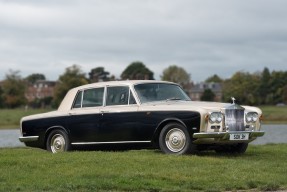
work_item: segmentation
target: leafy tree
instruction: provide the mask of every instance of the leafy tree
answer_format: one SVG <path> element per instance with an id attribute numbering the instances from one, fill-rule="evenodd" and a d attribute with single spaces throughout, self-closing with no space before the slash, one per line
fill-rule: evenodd
<path id="1" fill-rule="evenodd" d="M 214 101 L 215 97 L 215 95 L 212 91 L 211 89 L 205 89 L 201 97 L 201 101 Z"/>
<path id="2" fill-rule="evenodd" d="M 185 89 L 187 89 L 190 82 L 190 74 L 187 73 L 184 68 L 176 66 L 177 65 L 171 65 L 163 71 L 163 76 L 162 74 L 161 79 L 165 81 L 169 81 L 174 82 L 179 84 Z"/>
<path id="3" fill-rule="evenodd" d="M 283 93 L 282 97 L 284 97 L 282 99 L 283 103 L 287 104 L 287 86 L 286 84 L 283 88 Z"/>
<path id="4" fill-rule="evenodd" d="M 267 100 L 267 97 L 270 93 L 270 89 L 269 87 L 271 76 L 268 68 L 264 68 L 264 70 L 263 70 L 259 86 L 258 87 L 258 96 L 259 104 L 266 104 Z"/>
<path id="5" fill-rule="evenodd" d="M 264 68 L 263 73 L 257 73 L 251 74 L 243 72 L 238 72 L 234 74 L 231 78 L 224 81 L 223 86 L 223 97 L 225 101 L 230 101 L 230 97 L 232 96 L 236 97 L 237 101 L 243 104 L 260 105 L 265 104 L 272 105 L 280 103 L 287 103 L 287 71 L 274 71 L 270 73 L 268 68 Z"/>
<path id="6" fill-rule="evenodd" d="M 2 95 L 3 103 L 4 107 L 11 108 L 15 108 L 20 106 L 26 103 L 26 100 L 24 95 L 26 86 L 25 82 L 23 80 L 19 74 L 19 71 L 16 71 L 10 70 L 8 74 L 6 74 L 6 78 L 2 83 Z"/>
<path id="7" fill-rule="evenodd" d="M 142 62 L 137 61 L 132 63 L 123 71 L 121 75 L 121 79 L 126 80 L 124 79 L 135 80 L 152 80 L 154 79 L 153 74 L 153 72 L 148 69 Z"/>
<path id="8" fill-rule="evenodd" d="M 88 81 L 85 76 L 85 73 L 82 72 L 80 67 L 74 64 L 70 67 L 66 68 L 65 73 L 59 77 L 58 82 L 55 88 L 55 93 L 53 103 L 54 101 L 54 106 L 59 106 L 59 105 L 66 94 L 70 89 L 75 87 L 83 85 L 88 83 Z"/>
<path id="9" fill-rule="evenodd" d="M 273 71 L 271 74 L 271 75 L 268 88 L 269 92 L 269 93 L 267 96 L 267 104 L 275 104 L 284 102 L 284 97 L 285 89 L 284 89 L 287 83 L 287 71 L 283 72 L 284 71 Z"/>
<path id="10" fill-rule="evenodd" d="M 205 82 L 208 83 L 213 82 L 218 83 L 222 83 L 223 82 L 223 78 L 222 80 L 218 75 L 214 74 L 214 75 L 206 79 Z"/>
<path id="11" fill-rule="evenodd" d="M 257 96 L 257 92 L 256 91 L 260 81 L 260 76 L 253 74 L 254 75 L 244 72 L 236 72 L 231 78 L 231 79 L 226 80 L 223 85 L 223 97 L 224 101 L 228 101 L 229 102 L 231 97 L 235 97 L 237 102 L 241 104 L 249 104 L 251 105 L 258 104 Z"/>
<path id="12" fill-rule="evenodd" d="M 90 73 L 89 74 L 89 78 L 90 82 L 94 82 L 109 81 L 110 79 L 110 77 L 108 77 L 110 73 L 105 71 L 104 68 L 105 67 L 98 67 L 93 69 L 92 69 Z"/>
<path id="13" fill-rule="evenodd" d="M 46 80 L 46 79 L 45 75 L 37 73 L 33 74 L 32 74 L 28 76 L 25 78 L 28 82 L 29 83 L 33 84 L 38 80 Z"/>
<path id="14" fill-rule="evenodd" d="M 3 91 L 0 83 L 0 107 L 1 109 L 4 105 Z"/>
<path id="15" fill-rule="evenodd" d="M 43 98 L 37 98 L 31 102 L 30 101 L 29 106 L 31 106 L 33 108 L 45 108 L 47 106 L 51 106 L 52 100 L 53 102 L 53 97 L 45 97 Z"/>

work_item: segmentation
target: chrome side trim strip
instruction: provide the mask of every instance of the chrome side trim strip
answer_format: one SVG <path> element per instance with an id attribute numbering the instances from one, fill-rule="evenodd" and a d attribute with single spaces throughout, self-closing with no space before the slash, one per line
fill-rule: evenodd
<path id="1" fill-rule="evenodd" d="M 115 141 L 111 142 L 75 142 L 70 144 L 75 145 L 88 145 L 103 144 L 122 144 L 137 143 L 151 143 L 151 141 Z"/>
<path id="2" fill-rule="evenodd" d="M 39 138 L 39 136 L 28 136 L 24 137 L 19 137 L 19 140 L 22 142 L 26 142 L 37 141 Z"/>

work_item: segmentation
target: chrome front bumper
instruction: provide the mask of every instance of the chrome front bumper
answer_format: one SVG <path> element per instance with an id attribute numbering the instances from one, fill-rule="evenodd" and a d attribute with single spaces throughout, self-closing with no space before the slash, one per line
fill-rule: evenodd
<path id="1" fill-rule="evenodd" d="M 39 136 L 29 136 L 25 137 L 19 137 L 19 140 L 22 142 L 26 142 L 37 141 L 39 138 Z"/>
<path id="2" fill-rule="evenodd" d="M 236 134 L 245 133 L 249 133 L 249 139 L 263 136 L 266 133 L 263 131 L 241 131 L 239 132 L 211 132 L 213 133 L 207 132 L 209 133 L 205 132 L 195 133 L 193 134 L 193 138 L 197 139 L 206 138 L 219 138 L 223 140 L 228 140 L 230 138 L 230 134 Z"/>

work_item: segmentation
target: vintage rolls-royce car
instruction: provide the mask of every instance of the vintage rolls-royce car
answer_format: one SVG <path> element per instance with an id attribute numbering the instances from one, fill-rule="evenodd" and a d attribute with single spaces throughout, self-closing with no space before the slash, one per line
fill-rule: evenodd
<path id="1" fill-rule="evenodd" d="M 20 123 L 21 134 L 20 141 L 31 147 L 39 147 L 55 153 L 71 150 L 73 147 L 89 145 L 99 145 L 108 144 L 114 146 L 122 144 L 146 144 L 160 149 L 163 153 L 172 154 L 182 154 L 193 153 L 198 150 L 211 149 L 217 152 L 238 153 L 244 153 L 248 147 L 248 143 L 259 137 L 264 135 L 264 131 L 260 131 L 262 111 L 259 108 L 247 106 L 241 106 L 235 103 L 234 97 L 232 104 L 209 102 L 201 102 L 191 101 L 187 95 L 179 85 L 171 82 L 143 80 L 145 81 L 122 81 L 104 82 L 89 84 L 71 89 L 66 95 L 59 107 L 57 111 L 23 117 Z"/>

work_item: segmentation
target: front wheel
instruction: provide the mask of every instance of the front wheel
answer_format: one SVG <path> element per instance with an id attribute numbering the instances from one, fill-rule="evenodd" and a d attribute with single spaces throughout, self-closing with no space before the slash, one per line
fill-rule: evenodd
<path id="1" fill-rule="evenodd" d="M 191 153 L 194 151 L 194 147 L 195 147 L 191 140 L 190 136 L 186 129 L 183 125 L 176 123 L 168 123 L 162 130 L 159 136 L 159 144 L 161 151 L 167 154 L 174 154 L 178 155 Z"/>
<path id="2" fill-rule="evenodd" d="M 68 136 L 65 131 L 61 130 L 53 130 L 49 135 L 46 144 L 47 150 L 52 152 L 53 153 L 57 153 L 61 152 L 68 151 L 71 149 L 71 145 Z"/>

